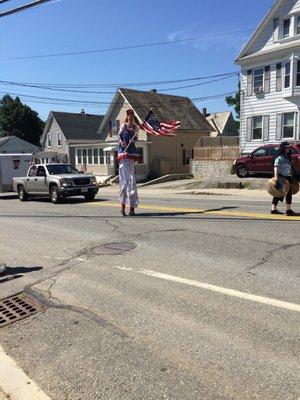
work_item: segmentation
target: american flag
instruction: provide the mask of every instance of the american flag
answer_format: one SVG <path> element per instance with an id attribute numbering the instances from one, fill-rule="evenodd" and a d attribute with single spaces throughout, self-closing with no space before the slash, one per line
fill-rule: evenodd
<path id="1" fill-rule="evenodd" d="M 145 119 L 142 123 L 140 127 L 147 132 L 156 136 L 175 136 L 175 133 L 176 129 L 180 127 L 180 121 L 172 120 L 174 121 L 159 122 L 158 120 L 155 116 L 152 110 L 150 110 L 150 111 Z"/>

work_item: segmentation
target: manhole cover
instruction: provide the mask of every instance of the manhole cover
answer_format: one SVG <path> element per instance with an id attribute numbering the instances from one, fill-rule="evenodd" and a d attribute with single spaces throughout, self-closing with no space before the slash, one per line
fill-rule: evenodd
<path id="1" fill-rule="evenodd" d="M 0 300 L 0 327 L 10 324 L 14 322 L 28 317 L 37 313 L 41 310 L 40 306 L 35 303 L 33 299 L 32 299 L 27 295 L 23 292 Z"/>
<path id="2" fill-rule="evenodd" d="M 114 243 L 109 243 L 102 245 L 97 246 L 93 248 L 93 253 L 99 255 L 115 255 L 122 254 L 122 253 L 130 251 L 136 248 L 136 244 L 132 242 L 118 242 Z"/>

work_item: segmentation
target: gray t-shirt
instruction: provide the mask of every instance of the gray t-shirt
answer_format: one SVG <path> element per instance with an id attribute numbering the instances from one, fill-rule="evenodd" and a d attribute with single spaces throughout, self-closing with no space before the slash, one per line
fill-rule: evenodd
<path id="1" fill-rule="evenodd" d="M 279 155 L 275 160 L 274 165 L 274 167 L 278 166 L 278 171 L 280 175 L 287 177 L 292 175 L 292 171 L 291 164 L 288 158 L 283 155 Z"/>

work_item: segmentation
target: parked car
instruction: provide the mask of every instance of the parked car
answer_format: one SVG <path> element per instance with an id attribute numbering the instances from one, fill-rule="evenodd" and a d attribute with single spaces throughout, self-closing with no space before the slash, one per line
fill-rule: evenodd
<path id="1" fill-rule="evenodd" d="M 21 201 L 25 201 L 32 196 L 49 196 L 52 203 L 57 204 L 62 199 L 70 196 L 83 195 L 86 200 L 89 201 L 93 200 L 98 191 L 98 188 L 95 176 L 81 173 L 68 164 L 41 164 L 31 166 L 29 169 L 26 177 L 13 178 L 13 190 L 17 192 Z"/>
<path id="2" fill-rule="evenodd" d="M 260 147 L 255 150 L 251 153 L 247 155 L 241 156 L 235 159 L 233 166 L 233 171 L 238 177 L 242 178 L 247 176 L 250 174 L 260 174 L 273 175 L 274 171 L 273 161 L 277 153 L 279 148 L 279 144 L 269 144 Z M 300 180 L 300 142 L 291 142 L 289 148 L 294 173 L 297 179 Z"/>

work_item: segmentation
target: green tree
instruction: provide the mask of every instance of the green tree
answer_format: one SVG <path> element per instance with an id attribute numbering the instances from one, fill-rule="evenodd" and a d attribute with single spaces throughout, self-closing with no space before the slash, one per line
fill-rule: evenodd
<path id="1" fill-rule="evenodd" d="M 240 111 L 240 84 L 239 82 L 238 89 L 238 90 L 235 96 L 227 96 L 225 99 L 226 102 L 228 106 L 230 106 L 234 107 L 238 121 L 236 121 L 237 126 L 239 127 Z"/>
<path id="2" fill-rule="evenodd" d="M 38 113 L 30 108 L 29 106 L 25 105 L 20 101 L 19 97 L 13 98 L 6 94 L 0 101 L 0 131 L 2 136 L 7 134 L 16 136 L 33 144 L 38 145 L 40 141 L 40 137 L 43 131 L 44 126 L 44 122 L 38 117 Z"/>

